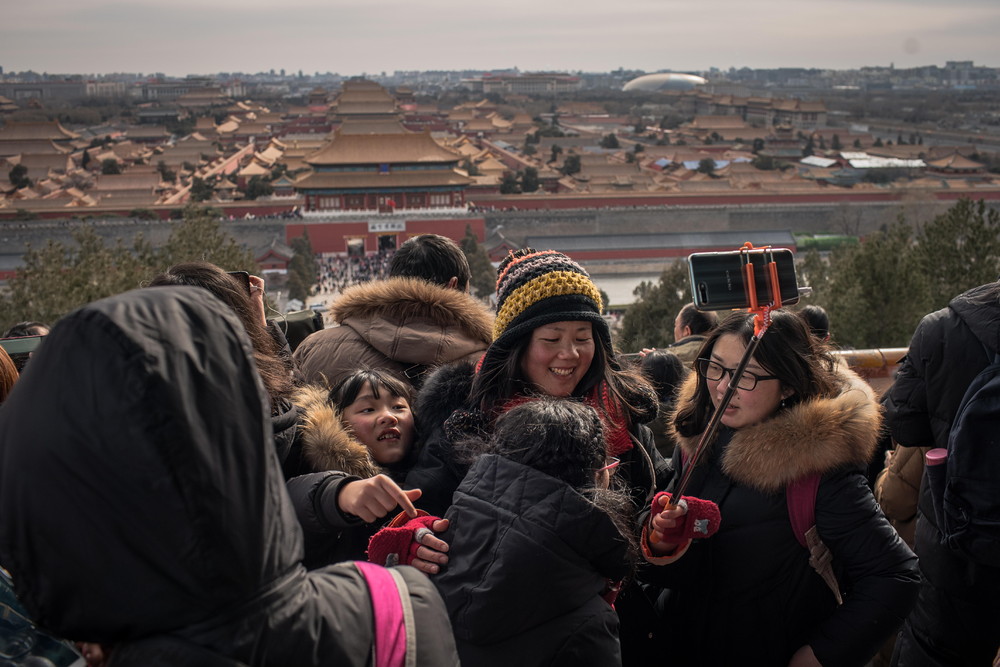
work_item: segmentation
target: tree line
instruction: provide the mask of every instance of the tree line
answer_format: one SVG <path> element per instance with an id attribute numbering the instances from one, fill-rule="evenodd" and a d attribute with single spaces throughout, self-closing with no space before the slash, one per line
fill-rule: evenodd
<path id="1" fill-rule="evenodd" d="M 39 321 L 50 325 L 76 308 L 90 302 L 140 287 L 156 275 L 174 264 L 190 261 L 207 261 L 229 270 L 245 270 L 256 275 L 260 271 L 252 250 L 237 241 L 219 225 L 219 212 L 209 207 L 189 205 L 182 212 L 182 218 L 172 230 L 166 243 L 156 248 L 139 232 L 128 242 L 119 238 L 110 244 L 90 226 L 81 226 L 72 233 L 73 242 L 68 245 L 51 239 L 42 247 L 29 247 L 15 276 L 8 280 L 7 289 L 0 293 L 0 332 L 20 321 Z M 308 233 L 289 241 L 293 254 L 289 262 L 285 289 L 290 299 L 297 299 L 305 303 L 317 278 L 318 266 Z M 465 238 L 459 243 L 470 263 L 473 292 L 487 301 L 494 291 L 496 277 L 485 248 L 479 245 L 471 228 L 467 226 Z"/>
<path id="2" fill-rule="evenodd" d="M 1000 277 L 1000 212 L 987 207 L 982 200 L 961 199 L 945 212 L 922 226 L 910 225 L 901 212 L 895 222 L 851 245 L 840 245 L 825 255 L 811 249 L 797 262 L 798 284 L 812 289 L 794 308 L 811 303 L 827 309 L 834 343 L 840 347 L 857 349 L 905 347 L 923 315 L 946 306 L 953 297 L 975 286 L 995 281 Z M 663 347 L 673 342 L 673 321 L 681 307 L 692 300 L 686 259 L 669 264 L 657 282 L 643 282 L 634 292 L 638 300 L 625 313 L 617 345 L 626 352 L 647 347 Z"/>
<path id="3" fill-rule="evenodd" d="M 797 261 L 798 283 L 813 290 L 798 305 L 817 304 L 828 310 L 835 344 L 850 349 L 905 347 L 921 316 L 947 305 L 951 298 L 971 288 L 1000 278 L 1000 214 L 980 201 L 962 199 L 941 215 L 920 226 L 909 225 L 902 212 L 894 223 L 852 245 L 841 245 L 824 254 L 812 248 Z M 252 252 L 223 230 L 213 209 L 189 206 L 163 246 L 155 247 L 139 233 L 129 244 L 121 239 L 110 245 L 89 226 L 75 230 L 73 246 L 51 240 L 41 247 L 29 247 L 22 264 L 0 298 L 0 324 L 6 328 L 17 321 L 34 320 L 51 324 L 67 313 L 91 301 L 136 288 L 174 263 L 203 259 L 231 270 L 259 271 Z M 635 351 L 644 347 L 663 347 L 673 342 L 673 321 L 682 306 L 692 300 L 686 260 L 669 263 L 657 282 L 644 282 L 635 289 L 636 300 L 624 316 L 616 344 L 624 351 Z M 315 281 L 316 267 L 308 236 L 290 241 L 295 253 L 289 267 L 288 296 L 304 300 Z M 483 249 L 468 228 L 461 244 L 472 265 L 474 292 L 487 299 L 495 287 L 495 274 Z"/>
<path id="4" fill-rule="evenodd" d="M 208 261 L 230 270 L 257 271 L 258 267 L 252 252 L 221 229 L 215 212 L 210 209 L 190 206 L 183 210 L 183 219 L 173 228 L 166 243 L 155 248 L 140 232 L 129 243 L 120 238 L 110 244 L 90 226 L 82 226 L 73 232 L 73 245 L 50 240 L 42 247 L 29 247 L 15 276 L 8 280 L 7 290 L 0 296 L 0 322 L 5 329 L 19 321 L 40 321 L 51 325 L 62 316 L 87 303 L 143 286 L 147 281 L 173 264 L 198 260 Z"/>

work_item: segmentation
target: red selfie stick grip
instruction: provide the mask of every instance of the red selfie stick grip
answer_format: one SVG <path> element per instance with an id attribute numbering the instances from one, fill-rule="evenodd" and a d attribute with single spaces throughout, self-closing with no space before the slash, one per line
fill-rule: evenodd
<path id="1" fill-rule="evenodd" d="M 662 541 L 662 533 L 654 529 L 650 526 L 648 537 L 649 542 L 652 544 L 656 544 Z M 678 506 L 668 500 L 663 506 L 660 511 L 675 509 Z"/>

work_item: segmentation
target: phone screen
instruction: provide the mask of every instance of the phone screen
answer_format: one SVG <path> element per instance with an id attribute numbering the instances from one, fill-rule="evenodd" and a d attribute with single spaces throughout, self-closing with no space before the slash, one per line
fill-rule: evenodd
<path id="1" fill-rule="evenodd" d="M 16 355 L 26 355 L 34 351 L 43 340 L 45 336 L 28 336 L 24 337 L 17 337 L 0 339 L 0 345 L 12 358 Z"/>
<path id="2" fill-rule="evenodd" d="M 715 310 L 742 309 L 751 307 L 748 288 L 745 284 L 744 267 L 748 260 L 753 265 L 755 289 L 758 304 L 763 305 L 771 302 L 767 264 L 773 259 L 777 265 L 779 289 L 783 306 L 793 304 L 799 300 L 793 253 L 787 248 L 741 251 L 694 253 L 688 257 L 693 298 L 696 307 L 701 310 Z"/>

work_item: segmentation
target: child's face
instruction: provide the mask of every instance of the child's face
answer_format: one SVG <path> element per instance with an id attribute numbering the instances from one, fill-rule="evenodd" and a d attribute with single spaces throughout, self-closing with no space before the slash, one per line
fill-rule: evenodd
<path id="1" fill-rule="evenodd" d="M 405 398 L 394 396 L 384 387 L 379 390 L 379 398 L 375 398 L 371 385 L 366 385 L 351 404 L 344 411 L 343 417 L 354 433 L 357 440 L 367 446 L 375 461 L 384 465 L 395 463 L 404 457 L 412 443 L 415 432 L 413 415 Z"/>

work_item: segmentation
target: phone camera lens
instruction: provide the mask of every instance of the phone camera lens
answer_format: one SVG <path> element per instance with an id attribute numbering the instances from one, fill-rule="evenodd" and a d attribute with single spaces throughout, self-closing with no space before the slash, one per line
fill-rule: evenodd
<path id="1" fill-rule="evenodd" d="M 708 288 L 706 282 L 699 282 L 698 286 L 699 300 L 702 304 L 708 304 Z"/>

